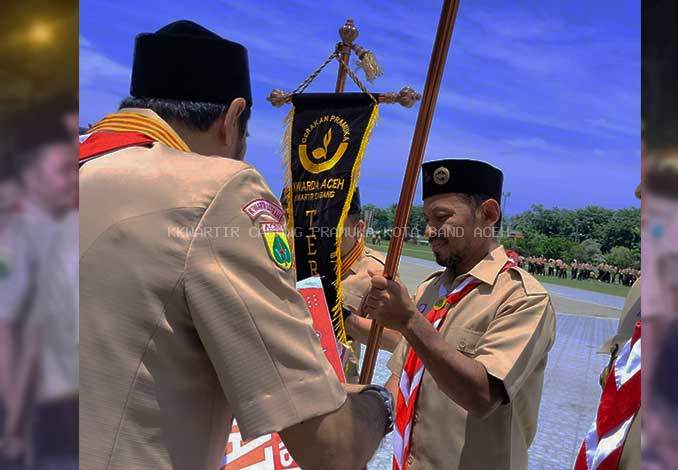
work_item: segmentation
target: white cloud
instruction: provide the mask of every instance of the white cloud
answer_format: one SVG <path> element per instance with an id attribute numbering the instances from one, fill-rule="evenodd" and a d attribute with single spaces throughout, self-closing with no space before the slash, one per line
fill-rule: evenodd
<path id="1" fill-rule="evenodd" d="M 131 74 L 131 69 L 99 52 L 95 49 L 93 43 L 81 34 L 80 39 L 80 65 L 79 69 L 80 75 L 80 86 L 88 86 L 96 84 L 102 79 L 113 80 L 122 80 L 129 82 Z"/>

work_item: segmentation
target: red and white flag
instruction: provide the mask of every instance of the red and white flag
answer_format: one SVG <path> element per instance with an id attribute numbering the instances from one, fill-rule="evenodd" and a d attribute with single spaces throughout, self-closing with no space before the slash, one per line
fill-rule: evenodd
<path id="1" fill-rule="evenodd" d="M 574 467 L 575 470 L 616 470 L 619 464 L 627 436 L 641 404 L 641 322 L 637 322 L 632 338 L 627 342 L 614 362 L 603 390 L 596 418 L 592 425 L 583 442 Z"/>

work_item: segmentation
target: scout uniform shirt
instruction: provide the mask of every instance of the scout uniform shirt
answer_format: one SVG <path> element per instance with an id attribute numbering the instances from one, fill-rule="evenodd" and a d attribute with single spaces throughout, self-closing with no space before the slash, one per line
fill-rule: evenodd
<path id="1" fill-rule="evenodd" d="M 350 267 L 342 280 L 343 300 L 344 304 L 358 310 L 364 298 L 371 288 L 371 278 L 369 275 L 369 270 L 379 272 L 384 270 L 385 257 L 383 254 L 362 245 L 362 253 Z"/>
<path id="2" fill-rule="evenodd" d="M 80 395 L 80 468 L 86 470 L 113 469 L 141 469 L 215 470 L 219 465 L 234 415 L 245 440 L 284 429 L 308 419 L 335 411 L 347 397 L 324 355 L 303 299 L 295 290 L 288 245 L 282 228 L 285 223 L 282 209 L 256 169 L 240 161 L 183 152 L 158 142 L 148 147 L 130 147 L 89 160 L 80 169 L 80 310 L 81 314 Z M 166 132 L 174 132 L 162 119 L 150 111 L 130 110 L 150 118 Z"/>
<path id="3" fill-rule="evenodd" d="M 501 245 L 491 252 L 468 273 L 483 282 L 451 308 L 439 331 L 449 344 L 483 364 L 489 374 L 503 382 L 509 400 L 484 419 L 471 416 L 439 389 L 428 371 L 424 374 L 414 416 L 409 464 L 409 469 L 449 469 L 478 470 L 527 469 L 527 450 L 535 435 L 547 356 L 555 338 L 555 316 L 548 293 L 541 284 L 525 271 L 516 267 L 500 273 L 508 259 Z M 465 276 L 452 277 L 449 271 L 442 271 L 429 277 L 418 289 L 414 299 L 420 312 L 428 312 L 440 296 L 447 295 Z M 407 351 L 407 344 L 404 339 L 394 353 L 388 365 L 393 374 L 400 378 Z"/>
<path id="4" fill-rule="evenodd" d="M 351 264 L 342 280 L 342 293 L 343 303 L 345 307 L 349 306 L 358 311 L 364 298 L 371 288 L 371 278 L 369 275 L 369 270 L 378 272 L 383 270 L 385 259 L 384 255 L 363 245 L 365 244 L 359 241 L 351 252 L 359 250 L 358 258 Z M 349 357 L 346 372 L 346 380 L 350 383 L 358 383 L 361 352 L 361 344 L 353 340 L 352 348 L 352 352 Z M 352 252 L 345 257 L 347 258 L 351 257 Z"/>

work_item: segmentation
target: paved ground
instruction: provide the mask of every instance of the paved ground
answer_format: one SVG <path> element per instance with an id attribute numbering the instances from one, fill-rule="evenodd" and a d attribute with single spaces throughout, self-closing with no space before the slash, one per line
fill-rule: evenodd
<path id="1" fill-rule="evenodd" d="M 616 330 L 617 319 L 623 303 L 623 298 L 555 285 L 545 285 L 551 294 L 557 314 L 557 332 L 556 341 L 549 355 L 549 362 L 547 367 L 537 435 L 530 449 L 529 470 L 548 470 L 572 468 L 580 442 L 593 420 L 599 397 L 598 375 L 607 362 L 607 356 L 596 353 L 601 343 Z M 432 262 L 413 258 L 402 257 L 399 274 L 411 292 L 422 279 L 438 267 Z M 386 470 L 391 468 L 390 459 L 391 449 L 388 437 L 369 465 L 369 470 Z M 381 351 L 375 373 L 375 383 L 385 383 L 390 373 L 386 367 L 389 354 Z"/>

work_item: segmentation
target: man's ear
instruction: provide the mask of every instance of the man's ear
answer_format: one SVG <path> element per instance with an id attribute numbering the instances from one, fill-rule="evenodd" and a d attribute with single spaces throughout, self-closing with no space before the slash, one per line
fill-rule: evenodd
<path id="1" fill-rule="evenodd" d="M 240 115 L 245 111 L 246 105 L 245 98 L 239 97 L 232 101 L 226 113 L 225 114 L 221 123 L 220 136 L 227 147 L 233 146 L 240 138 L 240 125 L 239 121 Z"/>
<path id="2" fill-rule="evenodd" d="M 501 209 L 498 202 L 494 199 L 488 199 L 482 203 L 480 207 L 481 212 L 484 218 L 488 221 L 488 225 L 494 226 L 501 216 Z"/>

